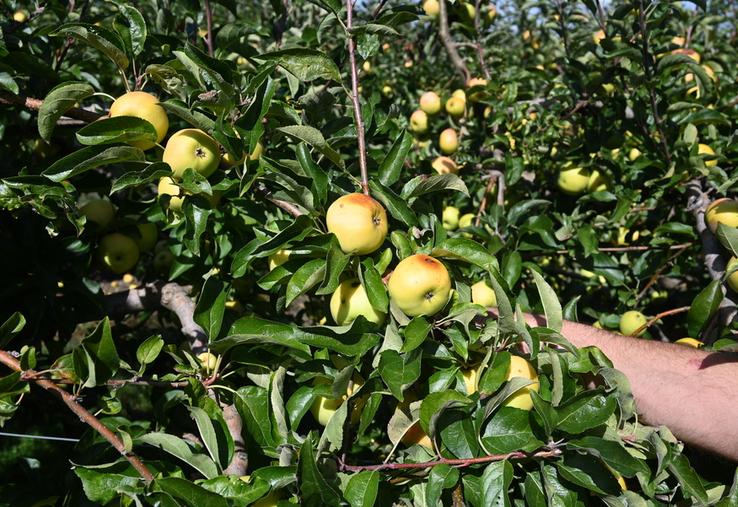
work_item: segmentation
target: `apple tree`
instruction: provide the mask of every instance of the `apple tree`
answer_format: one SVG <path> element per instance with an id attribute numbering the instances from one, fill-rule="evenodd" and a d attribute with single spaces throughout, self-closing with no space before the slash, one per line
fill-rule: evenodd
<path id="1" fill-rule="evenodd" d="M 595 347 L 576 348 L 561 332 L 563 320 L 579 321 L 645 340 L 674 341 L 726 351 L 734 350 L 738 205 L 728 197 L 736 190 L 734 123 L 738 112 L 736 4 L 726 1 L 612 0 L 501 2 L 426 0 L 421 4 L 327 0 L 78 2 L 0 2 L 0 256 L 5 266 L 0 299 L 0 423 L 4 435 L 39 436 L 39 440 L 0 438 L 1 505 L 353 505 L 737 505 L 738 491 L 730 465 L 686 447 L 667 429 L 640 422 L 628 379 Z M 527 312 L 545 316 L 538 326 L 525 319 Z"/>

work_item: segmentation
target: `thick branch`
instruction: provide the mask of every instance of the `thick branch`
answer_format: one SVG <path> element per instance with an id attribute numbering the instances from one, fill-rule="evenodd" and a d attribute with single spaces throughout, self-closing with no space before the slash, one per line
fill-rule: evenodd
<path id="1" fill-rule="evenodd" d="M 246 450 L 246 445 L 242 435 L 242 420 L 235 407 L 235 403 L 224 407 L 223 414 L 226 424 L 234 441 L 234 454 L 231 463 L 224 471 L 225 475 L 242 476 L 246 474 L 248 467 L 248 458 Z"/>
<path id="2" fill-rule="evenodd" d="M 44 102 L 42 100 L 24 96 L 11 94 L 4 92 L 0 92 L 0 104 L 17 105 L 32 110 L 38 110 Z M 89 123 L 93 122 L 105 116 L 88 110 L 77 108 L 72 108 L 65 112 L 63 116 L 70 118 L 80 120 Z"/>
<path id="3" fill-rule="evenodd" d="M 125 457 L 134 468 L 147 483 L 153 481 L 154 477 L 150 471 L 136 455 L 126 449 L 125 444 L 112 431 L 102 424 L 100 420 L 79 404 L 76 400 L 75 396 L 65 391 L 49 380 L 38 379 L 33 381 L 41 387 L 57 395 L 67 406 L 76 415 L 85 423 L 97 432 Z M 6 351 L 0 350 L 0 363 L 4 364 L 15 371 L 21 371 L 26 375 L 34 376 L 39 374 L 33 370 L 27 370 L 23 371 L 20 364 L 11 354 Z"/>
<path id="4" fill-rule="evenodd" d="M 349 58 L 351 82 L 352 87 L 350 96 L 353 105 L 355 125 L 356 125 L 359 156 L 359 164 L 361 175 L 361 182 L 362 190 L 365 195 L 369 195 L 368 171 L 366 153 L 366 147 L 364 126 L 361 111 L 361 106 L 359 98 L 359 80 L 355 52 L 355 43 L 352 32 L 353 24 L 353 7 L 352 0 L 346 0 L 347 16 L 346 28 L 347 32 L 347 42 Z"/>
<path id="5" fill-rule="evenodd" d="M 470 78 L 470 73 L 465 63 L 457 51 L 455 44 L 451 37 L 448 22 L 448 17 L 446 1 L 444 0 L 439 0 L 439 35 L 453 65 L 462 77 L 464 84 L 468 82 Z"/>

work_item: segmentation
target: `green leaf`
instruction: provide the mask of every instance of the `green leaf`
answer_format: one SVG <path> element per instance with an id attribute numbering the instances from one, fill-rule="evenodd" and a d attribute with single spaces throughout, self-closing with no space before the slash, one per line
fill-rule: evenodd
<path id="1" fill-rule="evenodd" d="M 446 390 L 444 391 L 431 393 L 422 401 L 420 409 L 420 422 L 423 429 L 428 435 L 433 436 L 435 432 L 435 426 L 438 418 L 445 409 L 456 407 L 463 407 L 473 403 L 468 397 L 455 390 Z"/>
<path id="2" fill-rule="evenodd" d="M 306 143 L 300 143 L 295 150 L 298 162 L 302 168 L 311 180 L 311 189 L 316 199 L 316 204 L 322 206 L 326 203 L 328 195 L 329 178 L 327 173 L 313 161 Z"/>
<path id="3" fill-rule="evenodd" d="M 409 352 L 421 346 L 431 331 L 432 327 L 430 323 L 422 316 L 417 316 L 410 321 L 404 329 L 404 337 L 405 339 L 402 348 L 402 352 Z"/>
<path id="4" fill-rule="evenodd" d="M 351 257 L 342 251 L 336 238 L 331 238 L 331 245 L 328 250 L 325 262 L 324 275 L 322 284 L 316 292 L 316 295 L 321 295 L 332 294 L 338 288 L 340 281 L 340 277 L 348 265 Z"/>
<path id="5" fill-rule="evenodd" d="M 372 259 L 369 258 L 362 261 L 362 268 L 359 272 L 360 276 L 360 280 L 366 291 L 371 305 L 376 309 L 382 312 L 386 313 L 389 305 L 389 297 L 384 283 L 380 274 L 374 266 Z"/>
<path id="6" fill-rule="evenodd" d="M 719 308 L 724 296 L 722 284 L 720 280 L 713 280 L 694 298 L 687 316 L 688 332 L 690 336 L 699 337 L 702 330 Z"/>
<path id="7" fill-rule="evenodd" d="M 409 181 L 404 187 L 401 195 L 405 199 L 411 199 L 432 193 L 448 190 L 452 190 L 460 192 L 468 196 L 469 192 L 463 180 L 454 174 L 436 174 L 429 176 L 419 176 Z"/>
<path id="8" fill-rule="evenodd" d="M 623 446 L 616 442 L 593 436 L 585 436 L 580 439 L 571 440 L 567 444 L 567 448 L 572 450 L 581 449 L 605 462 L 605 463 L 625 477 L 633 477 L 639 472 L 648 473 L 648 467 L 643 460 L 641 461 L 632 456 Z"/>
<path id="9" fill-rule="evenodd" d="M 140 436 L 135 439 L 137 443 L 147 444 L 158 448 L 174 456 L 195 469 L 207 478 L 212 478 L 218 475 L 218 469 L 215 463 L 208 457 L 203 454 L 198 454 L 194 453 L 185 441 L 173 435 L 159 432 L 152 432 Z"/>
<path id="10" fill-rule="evenodd" d="M 482 436 L 482 443 L 488 452 L 494 454 L 503 454 L 515 451 L 532 451 L 543 445 L 534 435 L 530 424 L 530 412 L 502 406 L 493 416 L 485 426 Z"/>
<path id="11" fill-rule="evenodd" d="M 139 363 L 142 366 L 153 363 L 159 355 L 164 345 L 164 341 L 160 335 L 153 335 L 140 344 L 136 352 L 136 356 Z"/>
<path id="12" fill-rule="evenodd" d="M 120 360 L 113 340 L 108 317 L 105 317 L 98 325 L 92 333 L 83 340 L 82 345 L 94 360 L 94 364 L 97 382 L 102 383 L 111 378 L 117 371 L 120 365 Z M 95 383 L 86 383 L 86 387 L 94 387 Z"/>
<path id="13" fill-rule="evenodd" d="M 341 81 L 340 71 L 334 62 L 326 55 L 320 51 L 303 48 L 293 48 L 259 55 L 258 58 L 269 61 L 274 61 L 301 81 L 312 81 L 318 79 L 325 79 L 337 82 Z"/>
<path id="14" fill-rule="evenodd" d="M 561 305 L 555 292 L 551 287 L 536 270 L 531 270 L 543 305 L 547 323 L 547 327 L 561 333 L 563 322 L 563 318 Z"/>
<path id="15" fill-rule="evenodd" d="M 153 486 L 154 489 L 166 492 L 173 497 L 183 501 L 185 505 L 192 507 L 228 507 L 229 505 L 225 498 L 218 494 L 209 491 L 185 479 L 177 477 L 166 477 L 157 479 Z"/>
<path id="16" fill-rule="evenodd" d="M 450 258 L 464 261 L 487 270 L 498 267 L 497 259 L 487 251 L 485 247 L 473 240 L 464 238 L 447 238 L 435 246 L 430 255 L 436 257 Z"/>
<path id="17" fill-rule="evenodd" d="M 604 424 L 613 413 L 617 406 L 617 400 L 612 396 L 606 396 L 596 391 L 588 391 L 582 393 L 569 401 L 558 409 L 558 423 L 557 428 L 571 434 L 579 434 L 587 430 L 598 426 Z"/>
<path id="18" fill-rule="evenodd" d="M 402 131 L 400 135 L 395 141 L 379 167 L 378 171 L 381 184 L 388 187 L 391 186 L 399 180 L 406 159 L 412 146 L 413 138 L 411 134 L 406 131 Z"/>
<path id="19" fill-rule="evenodd" d="M 679 481 L 684 491 L 692 498 L 704 506 L 708 503 L 708 496 L 699 477 L 689 463 L 688 459 L 683 455 L 678 455 L 668 466 L 669 470 Z"/>
<path id="20" fill-rule="evenodd" d="M 332 162 L 340 169 L 344 169 L 345 165 L 339 154 L 333 149 L 325 139 L 320 131 L 310 126 L 298 125 L 292 125 L 278 128 L 277 130 L 284 132 L 284 133 L 308 144 L 314 147 L 322 154 Z"/>
<path id="21" fill-rule="evenodd" d="M 70 154 L 57 161 L 41 174 L 55 182 L 60 182 L 87 171 L 108 165 L 126 162 L 143 162 L 145 158 L 144 154 L 140 149 L 128 146 L 107 147 L 101 146 L 92 146 L 81 149 Z"/>
<path id="22" fill-rule="evenodd" d="M 132 187 L 139 187 L 158 180 L 163 177 L 171 175 L 171 170 L 166 163 L 156 162 L 149 165 L 142 170 L 137 170 L 126 173 L 114 180 L 111 186 L 110 195 L 116 192 Z"/>
<path id="23" fill-rule="evenodd" d="M 218 441 L 214 425 L 207 413 L 202 409 L 198 407 L 188 407 L 191 415 L 198 428 L 201 440 L 215 463 L 220 463 L 221 467 L 224 465 L 223 460 L 220 455 Z M 225 467 L 229 464 L 225 463 Z"/>
<path id="24" fill-rule="evenodd" d="M 438 466 L 433 467 L 428 477 L 426 485 L 425 498 L 426 505 L 430 506 L 434 506 L 439 504 L 443 490 L 453 487 L 458 483 L 459 477 L 459 470 L 448 465 L 443 464 Z"/>
<path id="25" fill-rule="evenodd" d="M 526 504 L 531 507 L 547 507 L 546 496 L 543 483 L 540 476 L 540 472 L 536 471 L 529 471 L 526 476 L 524 483 L 525 497 Z"/>
<path id="26" fill-rule="evenodd" d="M 23 315 L 18 312 L 14 312 L 0 327 L 0 348 L 3 348 L 25 327 L 26 321 Z"/>
<path id="27" fill-rule="evenodd" d="M 299 484 L 301 496 L 301 500 L 307 505 L 339 506 L 342 498 L 335 486 L 327 481 L 323 473 L 318 466 L 313 446 L 312 433 L 303 443 L 300 449 L 298 466 L 299 474 Z"/>
<path id="28" fill-rule="evenodd" d="M 380 474 L 376 471 L 362 471 L 352 475 L 348 481 L 344 493 L 344 497 L 352 507 L 374 507 L 378 493 Z"/>
<path id="29" fill-rule="evenodd" d="M 300 267 L 292 276 L 288 283 L 286 291 L 286 306 L 289 306 L 296 298 L 305 293 L 324 279 L 326 272 L 326 261 L 323 259 L 313 259 Z"/>
<path id="30" fill-rule="evenodd" d="M 54 87 L 47 95 L 44 99 L 38 113 L 38 128 L 41 138 L 49 143 L 54 130 L 59 119 L 67 111 L 83 100 L 93 95 L 94 91 L 93 87 L 87 83 L 81 82 L 65 82 Z"/>
<path id="31" fill-rule="evenodd" d="M 403 401 L 403 388 L 411 384 L 417 380 L 420 375 L 420 354 L 408 354 L 402 357 L 396 350 L 385 350 L 380 356 L 378 370 L 380 375 L 392 393 L 399 401 Z"/>
<path id="32" fill-rule="evenodd" d="M 147 28 L 146 23 L 141 13 L 133 6 L 119 2 L 115 2 L 116 5 L 120 13 L 128 22 L 132 48 L 134 55 L 139 55 L 144 49 L 145 43 L 147 36 Z"/>
<path id="33" fill-rule="evenodd" d="M 270 400 L 268 392 L 266 389 L 256 386 L 245 386 L 238 389 L 235 401 L 236 407 L 245 424 L 244 430 L 254 442 L 261 446 L 274 447 L 278 444 L 274 436 L 272 425 Z"/>
<path id="34" fill-rule="evenodd" d="M 491 462 L 485 469 L 481 478 L 481 491 L 480 500 L 482 505 L 489 506 L 508 507 L 512 506 L 508 493 L 509 488 L 513 478 L 513 470 L 512 465 L 506 460 L 496 462 Z"/>
<path id="35" fill-rule="evenodd" d="M 613 474 L 598 460 L 590 456 L 573 453 L 566 453 L 562 462 L 556 462 L 556 466 L 562 478 L 579 486 L 583 487 L 601 495 L 613 495 L 619 493 L 620 489 Z"/>
<path id="36" fill-rule="evenodd" d="M 153 125 L 149 122 L 140 118 L 129 116 L 120 116 L 116 117 L 103 119 L 91 123 L 78 130 L 76 134 L 77 139 L 81 144 L 90 146 L 107 144 L 124 143 L 130 143 L 140 141 L 145 141 L 156 142 L 157 138 L 157 133 Z"/>
<path id="37" fill-rule="evenodd" d="M 194 313 L 194 321 L 204 329 L 210 341 L 216 340 L 221 329 L 225 312 L 225 305 L 229 290 L 228 286 L 221 281 L 212 276 L 206 280 L 200 293 Z"/>
<path id="38" fill-rule="evenodd" d="M 112 501 L 125 491 L 136 491 L 143 492 L 140 476 L 127 461 L 121 460 L 110 464 L 87 467 L 77 466 L 73 468 L 74 472 L 80 480 L 86 497 L 92 501 L 104 505 Z"/>
<path id="39" fill-rule="evenodd" d="M 119 69 L 124 70 L 128 67 L 129 61 L 124 51 L 124 44 L 118 35 L 114 32 L 100 25 L 95 25 L 83 23 L 70 23 L 61 26 L 49 35 L 60 37 L 58 36 L 72 37 L 89 45 L 99 50 L 105 55 L 112 60 Z"/>
<path id="40" fill-rule="evenodd" d="M 369 185 L 373 196 L 383 204 L 391 216 L 409 226 L 415 226 L 419 224 L 417 216 L 410 208 L 405 200 L 396 195 L 391 189 L 374 180 L 370 180 Z"/>
<path id="41" fill-rule="evenodd" d="M 722 245 L 728 250 L 729 250 L 732 256 L 738 257 L 738 228 L 728 226 L 723 223 L 719 222 L 716 234 Z"/>

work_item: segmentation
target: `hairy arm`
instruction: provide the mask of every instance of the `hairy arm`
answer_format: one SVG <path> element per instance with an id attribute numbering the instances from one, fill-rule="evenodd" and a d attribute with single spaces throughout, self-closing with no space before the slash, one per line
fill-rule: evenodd
<path id="1" fill-rule="evenodd" d="M 738 355 L 718 352 L 706 352 L 685 346 L 628 337 L 597 329 L 587 325 L 565 321 L 561 333 L 577 347 L 596 346 L 608 356 L 615 367 L 629 378 L 639 414 L 651 425 L 666 425 L 680 440 L 738 462 Z M 530 324 L 543 324 L 540 317 L 527 316 Z"/>

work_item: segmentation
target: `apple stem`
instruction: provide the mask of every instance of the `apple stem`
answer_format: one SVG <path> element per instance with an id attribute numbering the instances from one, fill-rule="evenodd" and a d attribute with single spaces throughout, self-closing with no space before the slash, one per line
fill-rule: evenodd
<path id="1" fill-rule="evenodd" d="M 353 106 L 357 135 L 359 154 L 359 165 L 361 173 L 361 184 L 362 190 L 365 195 L 369 195 L 369 187 L 368 172 L 366 156 L 366 146 L 364 126 L 361 111 L 361 105 L 359 99 L 359 80 L 355 52 L 355 43 L 352 32 L 353 24 L 353 5 L 352 0 L 346 0 L 347 15 L 346 28 L 351 80 L 352 87 L 350 95 Z"/>

